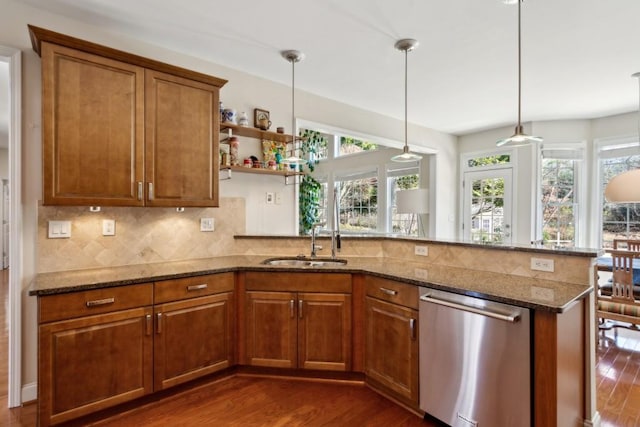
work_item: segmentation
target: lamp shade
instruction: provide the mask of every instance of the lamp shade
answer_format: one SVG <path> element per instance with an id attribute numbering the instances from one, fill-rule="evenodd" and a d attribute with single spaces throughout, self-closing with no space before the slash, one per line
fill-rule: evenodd
<path id="1" fill-rule="evenodd" d="M 616 176 L 610 180 L 605 189 L 605 198 L 608 202 L 615 203 L 640 203 L 640 169 L 633 169 Z"/>
<path id="2" fill-rule="evenodd" d="M 411 213 L 424 214 L 429 212 L 429 196 L 428 189 L 414 189 L 410 190 L 402 190 L 396 192 L 396 213 Z"/>

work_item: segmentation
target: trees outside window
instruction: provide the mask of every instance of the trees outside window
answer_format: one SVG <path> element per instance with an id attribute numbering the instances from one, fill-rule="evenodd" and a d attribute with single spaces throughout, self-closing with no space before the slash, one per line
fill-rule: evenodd
<path id="1" fill-rule="evenodd" d="M 578 203 L 577 205 L 575 184 L 576 178 L 576 160 L 544 158 L 542 162 L 542 177 L 541 181 L 542 189 L 542 230 L 544 242 L 552 243 L 559 247 L 575 247 L 576 230 L 575 228 Z"/>

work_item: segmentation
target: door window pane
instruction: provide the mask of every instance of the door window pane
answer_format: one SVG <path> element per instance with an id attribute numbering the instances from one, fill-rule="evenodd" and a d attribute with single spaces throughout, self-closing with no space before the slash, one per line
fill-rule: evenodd
<path id="1" fill-rule="evenodd" d="M 482 179 L 474 179 L 472 182 L 471 223 L 472 227 L 470 235 L 472 241 L 483 242 L 504 242 L 504 188 L 505 182 L 504 178 L 484 178 Z"/>

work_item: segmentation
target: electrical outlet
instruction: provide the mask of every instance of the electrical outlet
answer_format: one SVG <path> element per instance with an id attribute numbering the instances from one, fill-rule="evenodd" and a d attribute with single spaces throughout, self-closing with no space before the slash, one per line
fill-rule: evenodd
<path id="1" fill-rule="evenodd" d="M 415 268 L 414 271 L 414 276 L 419 279 L 428 280 L 428 271 L 424 269 L 419 268 Z"/>
<path id="2" fill-rule="evenodd" d="M 416 245 L 415 248 L 415 255 L 424 256 L 428 256 L 428 247 L 426 246 Z"/>
<path id="3" fill-rule="evenodd" d="M 102 221 L 102 235 L 105 236 L 115 236 L 115 220 L 110 219 L 106 219 Z"/>
<path id="4" fill-rule="evenodd" d="M 214 218 L 201 218 L 200 221 L 200 231 L 205 232 L 210 232 L 214 231 L 215 227 L 215 225 Z"/>
<path id="5" fill-rule="evenodd" d="M 48 221 L 48 238 L 71 238 L 71 221 Z"/>
<path id="6" fill-rule="evenodd" d="M 531 267 L 530 265 L 531 270 L 535 270 L 547 272 L 554 272 L 554 259 L 537 258 L 533 257 L 531 259 Z"/>
<path id="7" fill-rule="evenodd" d="M 276 192 L 275 195 L 275 204 L 277 205 L 281 205 L 282 201 L 282 194 L 280 192 Z"/>

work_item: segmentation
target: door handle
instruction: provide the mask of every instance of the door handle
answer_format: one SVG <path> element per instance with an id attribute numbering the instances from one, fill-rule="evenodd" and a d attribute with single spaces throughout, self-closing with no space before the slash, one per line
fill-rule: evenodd
<path id="1" fill-rule="evenodd" d="M 303 316 L 303 301 L 301 298 L 298 302 L 298 316 L 301 320 Z"/>
<path id="2" fill-rule="evenodd" d="M 161 334 L 162 332 L 162 317 L 163 317 L 162 313 L 157 313 L 156 316 L 157 325 L 156 326 L 156 330 L 157 334 Z"/>

